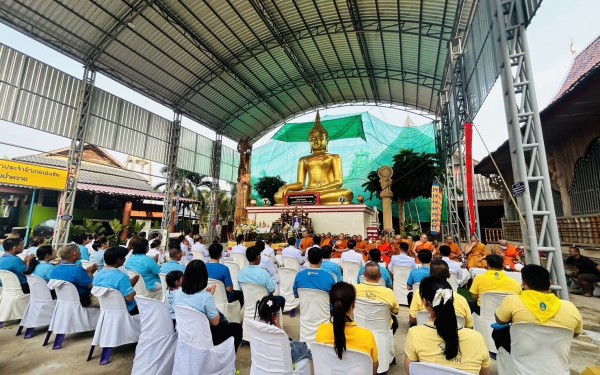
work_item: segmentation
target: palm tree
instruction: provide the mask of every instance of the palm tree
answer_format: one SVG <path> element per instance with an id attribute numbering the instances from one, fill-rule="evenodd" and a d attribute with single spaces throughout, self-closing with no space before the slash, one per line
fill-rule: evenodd
<path id="1" fill-rule="evenodd" d="M 411 150 L 404 149 L 393 157 L 393 179 L 391 189 L 394 195 L 394 200 L 397 201 L 400 219 L 400 229 L 405 220 L 404 211 L 404 203 L 418 197 L 423 197 L 427 198 L 431 196 L 431 187 L 434 182 L 443 182 L 443 168 L 439 166 L 437 154 L 420 153 L 416 153 Z M 381 190 L 377 170 L 370 172 L 367 177 L 368 181 L 362 184 L 366 192 L 371 192 L 371 197 L 375 194 L 379 197 Z"/>

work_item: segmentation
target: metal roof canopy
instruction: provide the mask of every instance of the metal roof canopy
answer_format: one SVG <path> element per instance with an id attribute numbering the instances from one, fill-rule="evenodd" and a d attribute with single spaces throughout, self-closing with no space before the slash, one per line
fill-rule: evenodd
<path id="1" fill-rule="evenodd" d="M 216 1 L 150 0 L 67 0 L 55 1 L 16 0 L 0 3 L 0 21 L 62 52 L 116 80 L 174 109 L 235 141 L 245 137 L 256 140 L 278 124 L 308 109 L 342 103 L 359 102 L 409 107 L 431 114 L 436 111 L 449 59 L 449 41 L 468 28 L 477 0 L 349 0 L 345 1 L 289 0 L 220 0 Z"/>

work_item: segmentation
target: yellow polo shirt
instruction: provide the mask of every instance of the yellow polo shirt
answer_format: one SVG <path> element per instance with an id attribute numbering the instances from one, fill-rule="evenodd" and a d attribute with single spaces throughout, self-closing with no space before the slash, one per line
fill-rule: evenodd
<path id="1" fill-rule="evenodd" d="M 478 295 L 478 305 L 481 305 L 481 295 L 485 293 L 494 292 L 499 293 L 520 294 L 521 290 L 521 285 L 514 279 L 506 275 L 504 271 L 496 270 L 488 270 L 485 274 L 477 275 L 474 279 L 471 287 L 470 292 Z"/>
<path id="2" fill-rule="evenodd" d="M 408 332 L 405 344 L 405 355 L 412 361 L 417 361 L 436 364 L 457 369 L 474 374 L 479 374 L 481 368 L 487 368 L 491 365 L 487 347 L 483 338 L 480 333 L 471 329 L 458 329 L 459 341 L 459 354 L 453 359 L 447 360 L 443 353 L 445 346 L 444 340 L 438 335 L 434 325 L 430 323 L 427 325 L 421 325 L 410 328 Z"/>
<path id="3" fill-rule="evenodd" d="M 572 330 L 576 334 L 582 333 L 583 324 L 581 315 L 575 305 L 569 301 L 560 300 L 561 305 L 556 315 L 543 324 L 539 321 L 531 311 L 527 309 L 525 305 L 518 295 L 514 295 L 505 297 L 496 311 L 496 315 L 502 322 L 523 323 L 529 323 L 553 327 L 566 328 Z"/>
<path id="4" fill-rule="evenodd" d="M 399 310 L 399 305 L 396 298 L 394 292 L 390 289 L 382 286 L 377 283 L 366 282 L 359 284 L 355 285 L 356 293 L 356 298 L 363 299 L 372 300 L 385 303 L 389 306 L 392 314 L 397 314 Z"/>
<path id="5" fill-rule="evenodd" d="M 471 311 L 467 301 L 463 296 L 458 293 L 454 292 L 453 294 L 454 302 L 454 307 L 456 315 L 465 318 L 465 328 L 473 328 L 473 319 Z M 411 318 L 416 318 L 417 312 L 426 310 L 419 293 L 413 293 L 413 298 L 410 305 L 409 314 Z"/>
<path id="6" fill-rule="evenodd" d="M 377 347 L 373 333 L 369 330 L 364 328 L 358 327 L 355 322 L 348 322 L 345 329 L 346 343 L 346 348 L 349 349 L 359 351 L 371 356 L 374 362 L 378 361 L 378 352 Z M 333 323 L 324 323 L 319 326 L 316 335 L 316 342 L 328 345 L 334 345 Z"/>

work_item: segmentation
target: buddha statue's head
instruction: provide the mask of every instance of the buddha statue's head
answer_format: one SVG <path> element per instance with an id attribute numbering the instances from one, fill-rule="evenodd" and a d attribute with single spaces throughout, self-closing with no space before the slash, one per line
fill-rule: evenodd
<path id="1" fill-rule="evenodd" d="M 309 141 L 311 148 L 311 152 L 323 151 L 327 151 L 328 139 L 328 133 L 326 129 L 321 124 L 319 112 L 317 112 L 315 123 L 313 127 L 309 133 Z"/>

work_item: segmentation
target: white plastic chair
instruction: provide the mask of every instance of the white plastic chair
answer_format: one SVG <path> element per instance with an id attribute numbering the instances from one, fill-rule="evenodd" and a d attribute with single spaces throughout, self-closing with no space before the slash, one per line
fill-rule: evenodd
<path id="1" fill-rule="evenodd" d="M 315 374 L 322 375 L 359 375 L 372 374 L 373 370 L 373 361 L 371 357 L 364 353 L 348 349 L 343 352 L 342 359 L 339 359 L 333 347 L 333 346 L 317 343 L 313 343 L 310 347 L 312 354 Z"/>
<path id="2" fill-rule="evenodd" d="M 300 269 L 300 264 L 296 258 L 287 256 L 283 256 L 283 261 L 284 267 L 289 268 L 295 269 L 297 271 L 301 270 Z"/>
<path id="3" fill-rule="evenodd" d="M 238 281 L 238 275 L 240 271 L 240 270 L 239 266 L 235 263 L 231 261 L 224 261 L 223 264 L 224 265 L 229 268 L 231 278 L 232 280 L 234 290 L 240 290 L 239 284 Z"/>
<path id="4" fill-rule="evenodd" d="M 242 291 L 244 295 L 244 320 L 255 320 L 256 305 L 257 301 L 260 301 L 264 297 L 268 295 L 268 292 L 264 286 L 256 284 L 250 283 L 240 283 Z M 249 341 L 249 336 L 246 330 L 243 330 L 243 340 Z"/>
<path id="5" fill-rule="evenodd" d="M 234 338 L 230 337 L 225 341 L 217 346 L 213 345 L 209 322 L 206 316 L 202 313 L 188 307 L 175 305 L 174 308 L 176 316 L 178 335 L 173 370 L 172 374 L 183 375 L 227 375 L 235 373 L 235 357 Z"/>
<path id="6" fill-rule="evenodd" d="M 500 375 L 512 375 L 517 373 L 514 361 L 510 354 L 506 351 L 504 347 L 500 347 L 497 354 L 496 361 L 498 373 Z"/>
<path id="7" fill-rule="evenodd" d="M 52 299 L 51 293 L 45 280 L 35 275 L 26 275 L 30 290 L 30 296 L 29 303 L 21 321 L 16 335 L 20 334 L 22 329 L 25 328 L 26 330 L 24 337 L 26 339 L 33 337 L 34 333 L 36 327 L 49 326 L 52 319 L 52 315 L 56 305 L 56 301 Z"/>
<path id="8" fill-rule="evenodd" d="M 151 298 L 161 301 L 164 301 L 164 295 L 162 291 L 162 280 L 161 283 L 161 291 L 149 291 L 146 286 L 143 277 L 139 273 L 130 270 L 126 270 L 129 278 L 131 279 L 136 276 L 140 276 L 138 282 L 133 286 L 137 296 L 138 295 Z M 159 276 L 160 279 L 160 273 Z M 165 283 L 166 285 L 166 280 Z"/>
<path id="9" fill-rule="evenodd" d="M 342 262 L 343 281 L 352 285 L 357 285 L 358 274 L 360 270 L 361 264 L 354 262 L 344 261 L 346 262 Z"/>
<path id="10" fill-rule="evenodd" d="M 408 305 L 408 301 L 407 297 L 408 293 L 407 285 L 406 283 L 409 275 L 412 268 L 404 266 L 393 266 L 393 290 L 397 300 L 400 305 Z"/>
<path id="11" fill-rule="evenodd" d="M 173 372 L 173 368 L 177 338 L 177 334 L 174 329 L 171 317 L 166 305 L 158 301 L 146 297 L 136 296 L 135 298 L 138 307 L 141 326 L 141 332 L 136 349 L 131 375 L 170 374 Z"/>
<path id="12" fill-rule="evenodd" d="M 299 288 L 298 290 L 300 310 L 300 341 L 305 342 L 309 345 L 315 342 L 316 334 L 319 325 L 329 321 L 330 315 L 330 309 L 329 294 L 320 290 L 303 288 Z"/>
<path id="13" fill-rule="evenodd" d="M 162 273 L 158 273 L 160 274 L 158 275 L 161 283 L 162 297 L 162 298 L 161 302 L 165 303 L 168 292 L 168 286 L 166 280 L 166 274 Z M 136 294 L 137 296 L 137 291 Z"/>
<path id="14" fill-rule="evenodd" d="M 505 272 L 506 275 L 511 278 L 517 281 L 521 286 L 522 282 L 522 276 L 521 272 Z"/>
<path id="15" fill-rule="evenodd" d="M 573 331 L 565 328 L 551 327 L 527 323 L 516 323 L 511 325 L 510 331 L 511 337 L 511 354 L 504 352 L 502 366 L 499 362 L 499 370 L 504 371 L 509 366 L 513 366 L 514 371 L 509 374 L 520 375 L 530 375 L 547 374 L 566 375 L 570 374 L 569 363 L 570 348 L 573 337 Z M 513 360 L 513 364 L 507 365 L 505 359 Z M 500 372 L 500 375 L 508 374 L 510 372 Z"/>
<path id="16" fill-rule="evenodd" d="M 137 343 L 139 339 L 141 330 L 140 319 L 139 315 L 131 316 L 128 312 L 123 295 L 118 290 L 96 286 L 92 288 L 92 294 L 97 297 L 100 303 L 100 314 L 89 354 L 86 361 L 91 360 L 95 346 L 100 346 L 102 351 L 99 365 L 104 365 L 109 363 L 113 347 L 119 346 L 132 343 Z"/>
<path id="17" fill-rule="evenodd" d="M 473 313 L 473 328 L 481 334 L 486 342 L 489 351 L 493 353 L 497 353 L 497 349 L 491 335 L 492 335 L 492 330 L 491 325 L 496 322 L 495 317 L 495 311 L 505 297 L 510 294 L 502 293 L 495 293 L 491 292 L 489 293 L 485 293 L 481 295 L 480 315 Z"/>
<path id="18" fill-rule="evenodd" d="M 81 304 L 78 292 L 74 285 L 66 281 L 51 279 L 47 285 L 51 290 L 55 290 L 57 296 L 55 309 L 53 313 L 51 322 L 43 346 L 47 345 L 52 333 L 56 334 L 53 347 L 53 350 L 62 348 L 65 334 L 68 334 L 91 331 L 95 330 L 100 314 L 100 309 L 95 307 L 84 308 Z"/>
<path id="19" fill-rule="evenodd" d="M 80 260 L 81 262 L 82 267 L 85 269 L 86 269 L 90 267 L 95 264 L 94 262 L 85 260 Z"/>
<path id="20" fill-rule="evenodd" d="M 219 280 L 209 278 L 207 286 L 216 285 L 216 289 L 214 295 L 213 295 L 217 309 L 224 314 L 229 322 L 237 323 L 241 322 L 240 318 L 241 308 L 240 301 L 228 302 L 227 293 L 224 284 Z"/>
<path id="21" fill-rule="evenodd" d="M 429 322 L 430 317 L 428 312 L 424 310 L 425 311 L 421 311 L 417 312 L 416 321 L 417 319 L 417 325 L 421 325 L 426 324 Z M 457 315 L 456 318 L 457 322 L 457 326 L 460 328 L 464 328 L 465 324 L 465 318 Z"/>
<path id="22" fill-rule="evenodd" d="M 286 301 L 285 306 L 283 311 L 286 312 L 290 311 L 296 308 L 299 304 L 299 299 L 294 297 L 293 290 L 293 286 L 296 276 L 299 272 L 295 269 L 286 267 L 278 268 L 278 272 L 280 279 L 280 286 L 279 295 L 285 298 Z"/>
<path id="23" fill-rule="evenodd" d="M 203 262 L 207 261 L 206 260 L 203 253 L 200 251 L 196 250 L 192 250 L 191 252 L 193 256 L 193 259 L 205 261 Z"/>
<path id="24" fill-rule="evenodd" d="M 356 299 L 354 314 L 355 322 L 359 326 L 370 330 L 374 335 L 378 350 L 378 366 L 377 373 L 383 373 L 389 370 L 389 365 L 394 359 L 395 352 L 393 335 L 390 324 L 391 311 L 389 306 L 384 303 L 376 301 L 361 299 Z"/>
<path id="25" fill-rule="evenodd" d="M 448 282 L 451 286 L 454 292 L 457 292 L 457 290 L 459 286 L 457 273 L 455 272 L 450 272 L 450 276 L 447 280 Z"/>
<path id="26" fill-rule="evenodd" d="M 456 369 L 435 364 L 419 362 L 412 362 L 409 366 L 409 375 L 469 375 L 469 373 Z"/>
<path id="27" fill-rule="evenodd" d="M 360 284 L 364 284 L 366 281 L 366 279 L 364 275 L 361 275 L 359 276 Z M 383 277 L 380 277 L 379 281 L 378 282 L 379 285 L 384 287 L 386 286 Z"/>
<path id="28" fill-rule="evenodd" d="M 283 267 L 284 265 L 284 260 L 282 254 L 276 254 L 275 257 L 275 262 L 278 266 L 279 267 Z"/>
<path id="29" fill-rule="evenodd" d="M 273 374 L 284 375 L 310 375 L 310 359 L 305 359 L 301 360 L 294 366 L 292 362 L 290 347 L 288 336 L 285 331 L 275 326 L 253 320 L 244 320 L 244 330 L 248 330 L 250 339 L 251 359 L 251 364 L 250 375 L 269 375 Z"/>
<path id="30" fill-rule="evenodd" d="M 487 270 L 483 268 L 471 268 L 469 271 L 471 275 L 471 278 L 474 279 L 477 275 L 484 274 L 488 271 Z"/>
<path id="31" fill-rule="evenodd" d="M 0 280 L 2 283 L 2 293 L 0 296 L 0 329 L 4 323 L 13 320 L 22 319 L 29 302 L 30 296 L 27 294 L 23 293 L 20 282 L 16 275 L 10 271 L 0 270 Z"/>
<path id="32" fill-rule="evenodd" d="M 247 266 L 247 260 L 244 254 L 237 253 L 233 253 L 232 252 L 231 257 L 234 263 L 238 265 L 239 269 L 241 270 Z"/>

